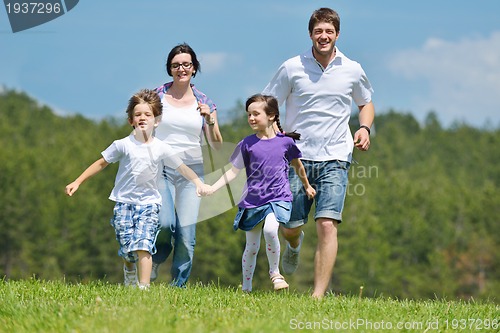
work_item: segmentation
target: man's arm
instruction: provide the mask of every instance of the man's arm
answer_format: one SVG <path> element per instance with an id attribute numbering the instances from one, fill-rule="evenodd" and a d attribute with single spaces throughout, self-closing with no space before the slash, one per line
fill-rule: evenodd
<path id="1" fill-rule="evenodd" d="M 370 143 L 370 135 L 369 130 L 373 124 L 374 119 L 375 115 L 375 111 L 374 104 L 370 102 L 362 106 L 359 106 L 359 112 L 360 110 L 359 116 L 360 128 L 356 131 L 354 135 L 354 139 L 355 147 L 359 149 L 364 151 L 368 150 Z M 368 129 L 364 127 L 365 125 Z"/>

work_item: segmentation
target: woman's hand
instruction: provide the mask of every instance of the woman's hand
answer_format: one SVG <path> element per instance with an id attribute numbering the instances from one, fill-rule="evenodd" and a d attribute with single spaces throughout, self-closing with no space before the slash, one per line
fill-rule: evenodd
<path id="1" fill-rule="evenodd" d="M 213 118 L 211 117 L 210 106 L 209 108 L 208 104 L 203 104 L 198 101 L 198 105 L 197 109 L 199 110 L 201 117 L 202 115 L 205 119 L 205 122 L 209 123 L 213 123 Z"/>

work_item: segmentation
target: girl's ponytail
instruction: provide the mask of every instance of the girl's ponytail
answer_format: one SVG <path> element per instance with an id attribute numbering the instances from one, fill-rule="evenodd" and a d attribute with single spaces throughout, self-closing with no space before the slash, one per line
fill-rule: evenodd
<path id="1" fill-rule="evenodd" d="M 275 114 L 276 124 L 280 132 L 284 134 L 286 136 L 290 137 L 295 140 L 300 140 L 301 135 L 295 131 L 287 133 L 283 131 L 283 130 L 280 123 L 279 114 L 277 114 L 276 116 Z"/>

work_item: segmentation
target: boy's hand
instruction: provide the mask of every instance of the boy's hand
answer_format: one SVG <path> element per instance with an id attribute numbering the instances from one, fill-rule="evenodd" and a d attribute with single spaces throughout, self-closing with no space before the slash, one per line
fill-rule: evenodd
<path id="1" fill-rule="evenodd" d="M 212 195 L 214 191 L 212 186 L 211 186 L 207 184 L 203 184 L 202 186 L 198 187 L 197 192 L 199 196 L 207 196 Z"/>
<path id="2" fill-rule="evenodd" d="M 69 196 L 71 196 L 78 190 L 79 186 L 79 184 L 75 182 L 71 182 L 73 183 L 68 184 L 65 189 L 65 193 Z"/>
<path id="3" fill-rule="evenodd" d="M 312 186 L 308 186 L 306 189 L 306 194 L 309 199 L 313 199 L 315 196 L 316 195 L 316 191 Z"/>

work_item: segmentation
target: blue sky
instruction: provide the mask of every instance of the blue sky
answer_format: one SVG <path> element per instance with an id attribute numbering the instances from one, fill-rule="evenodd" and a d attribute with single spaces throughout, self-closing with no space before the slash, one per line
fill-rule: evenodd
<path id="1" fill-rule="evenodd" d="M 88 118 L 125 117 L 124 111 L 129 97 L 140 88 L 157 86 L 169 80 L 164 68 L 165 59 L 170 49 L 181 42 L 188 42 L 200 57 L 202 72 L 192 81 L 218 104 L 219 113 L 227 114 L 230 109 L 253 93 L 260 92 L 283 61 L 304 51 L 312 45 L 306 28 L 312 10 L 325 6 L 336 9 L 341 17 L 341 34 L 337 45 L 343 53 L 362 64 L 375 90 L 373 99 L 378 113 L 392 109 L 402 112 L 410 112 L 421 122 L 431 109 L 436 112 L 441 123 L 447 127 L 455 121 L 463 121 L 474 126 L 500 126 L 500 109 L 496 100 L 500 95 L 500 0 L 458 1 L 453 0 L 433 1 L 370 0 L 332 1 L 254 0 L 250 1 L 196 0 L 177 2 L 154 0 L 121 0 L 117 1 L 80 1 L 77 6 L 59 18 L 34 28 L 12 34 L 5 7 L 0 8 L 0 87 L 23 91 L 62 114 L 78 113 Z"/>

